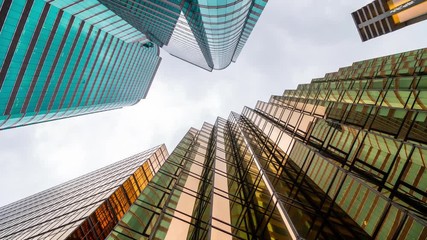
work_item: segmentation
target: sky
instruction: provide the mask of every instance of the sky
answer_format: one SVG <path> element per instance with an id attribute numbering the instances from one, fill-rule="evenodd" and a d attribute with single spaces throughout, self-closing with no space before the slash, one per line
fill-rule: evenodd
<path id="1" fill-rule="evenodd" d="M 295 89 L 299 83 L 309 83 L 313 78 L 322 77 L 329 72 L 333 72 L 356 61 L 427 47 L 427 20 L 366 42 L 362 44 L 350 13 L 370 2 L 370 0 L 353 1 L 345 0 L 304 0 L 294 1 L 270 0 L 237 61 L 224 70 L 208 72 L 171 56 L 164 51 L 161 52 L 162 62 L 146 99 L 140 101 L 137 105 L 116 110 L 7 130 L 0 132 L 0 207 L 7 204 L 64 182 L 160 144 L 165 143 L 170 153 L 187 131 L 192 127 L 200 128 L 204 121 L 213 123 L 218 116 L 227 118 L 231 110 L 240 113 L 244 106 L 254 107 L 258 100 L 267 101 L 271 95 L 281 95 L 285 89 Z"/>

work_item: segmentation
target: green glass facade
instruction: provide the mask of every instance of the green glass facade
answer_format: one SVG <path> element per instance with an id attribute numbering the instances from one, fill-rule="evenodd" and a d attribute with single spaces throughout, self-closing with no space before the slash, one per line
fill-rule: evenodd
<path id="1" fill-rule="evenodd" d="M 168 156 L 165 145 L 160 145 L 87 174 L 36 194 L 0 208 L 0 239 L 103 239 L 107 236 L 115 225 L 121 218 L 155 174 Z"/>
<path id="2" fill-rule="evenodd" d="M 296 90 L 287 90 L 280 96 L 272 96 L 268 102 L 259 101 L 254 108 L 245 107 L 241 114 L 231 113 L 227 119 L 218 118 L 214 124 L 205 123 L 200 130 L 191 128 L 183 139 L 112 232 L 107 239 L 329 239 L 427 239 L 427 137 L 427 48 L 358 62 L 305 84 L 300 84 Z"/>
<path id="3" fill-rule="evenodd" d="M 213 0 L 196 1 L 190 0 L 149 1 L 75 0 L 18 1 L 0 0 L 0 67 L 0 130 L 119 108 L 137 103 L 140 99 L 145 98 L 161 60 L 159 56 L 159 46 L 174 56 L 210 71 L 214 69 L 223 69 L 236 60 L 248 37 L 266 4 L 267 0 L 237 0 L 233 1 Z"/>
<path id="4" fill-rule="evenodd" d="M 0 39 L 2 46 L 0 52 L 0 129 L 4 129 L 119 108 L 137 103 L 140 99 L 145 98 L 161 60 L 158 47 L 149 43 L 148 38 L 97 1 L 57 1 L 15 1 L 0 1 Z"/>
<path id="5" fill-rule="evenodd" d="M 151 1 L 138 0 L 132 1 L 122 0 L 116 1 L 106 0 L 99 1 L 143 33 L 152 41 L 174 56 L 210 71 L 214 69 L 225 69 L 231 62 L 236 60 L 268 1 L 264 0 L 176 0 L 161 1 L 159 0 Z"/>

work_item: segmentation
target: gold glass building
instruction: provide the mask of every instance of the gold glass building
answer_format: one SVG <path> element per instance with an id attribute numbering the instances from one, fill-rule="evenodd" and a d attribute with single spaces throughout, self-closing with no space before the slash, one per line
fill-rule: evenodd
<path id="1" fill-rule="evenodd" d="M 254 109 L 245 107 L 241 114 L 231 113 L 227 119 L 218 118 L 214 124 L 205 123 L 200 130 L 190 129 L 178 146 L 111 233 L 107 239 L 336 239 L 427 239 L 427 170 L 427 48 L 359 62 L 306 84 L 300 84 L 296 90 L 286 90 L 282 96 L 272 96 L 268 102 L 259 101 Z"/>
<path id="2" fill-rule="evenodd" d="M 204 123 L 201 129 L 191 128 L 164 163 L 160 160 L 151 172 L 156 174 L 145 178 L 141 187 L 129 194 L 126 185 L 104 190 L 102 196 L 97 193 L 95 186 L 113 184 L 112 177 L 99 178 L 93 173 L 85 175 L 91 185 L 78 181 L 73 181 L 4 207 L 0 209 L 0 238 L 13 239 L 48 238 L 128 240 L 135 239 L 365 239 L 427 239 L 427 48 L 358 62 L 305 84 L 301 84 L 294 90 L 287 90 L 280 96 L 271 96 L 268 102 L 259 101 L 254 108 L 245 107 L 240 114 L 232 112 L 227 119 L 217 118 L 214 124 Z M 89 211 L 95 202 L 100 204 L 101 210 Z M 115 166 L 104 169 L 121 176 Z M 70 196 L 69 191 L 78 193 L 78 200 Z M 69 206 L 73 206 L 73 212 L 62 214 Z M 136 174 L 122 180 L 138 178 Z M 166 157 L 166 150 L 161 150 L 162 156 Z M 68 189 L 65 196 L 61 189 Z"/>
<path id="3" fill-rule="evenodd" d="M 104 239 L 123 216 L 169 155 L 164 145 L 160 145 L 100 169 L 23 199 L 0 208 L 0 239 Z"/>

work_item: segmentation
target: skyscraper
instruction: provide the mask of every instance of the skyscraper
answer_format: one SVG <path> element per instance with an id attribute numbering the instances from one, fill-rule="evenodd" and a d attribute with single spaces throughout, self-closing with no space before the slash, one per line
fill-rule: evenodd
<path id="1" fill-rule="evenodd" d="M 352 13 L 352 15 L 362 41 L 366 41 L 373 38 L 389 33 L 407 26 L 427 19 L 427 0 L 376 0 L 371 3 Z"/>
<path id="2" fill-rule="evenodd" d="M 236 60 L 268 1 L 269 0 L 236 0 L 228 1 L 206 0 L 174 0 L 162 1 L 158 0 L 150 1 L 137 0 L 133 1 L 121 0 L 116 1 L 106 0 L 99 1 L 143 33 L 152 41 L 167 51 L 172 55 L 210 71 L 214 69 L 222 69 L 227 67 L 231 62 Z"/>
<path id="3" fill-rule="evenodd" d="M 287 90 L 280 96 L 272 96 L 268 102 L 259 101 L 254 108 L 245 107 L 240 115 L 232 112 L 227 119 L 218 118 L 214 124 L 204 123 L 200 131 L 192 127 L 163 164 L 167 154 L 163 145 L 74 180 L 0 208 L 0 237 L 13 239 L 38 238 L 103 239 L 168 239 L 399 239 L 426 239 L 427 235 L 427 159 L 427 106 L 427 48 L 398 54 L 358 62 L 305 84 L 300 84 L 296 90 Z"/>
<path id="4" fill-rule="evenodd" d="M 0 17 L 0 63 L 1 67 L 0 74 L 0 129 L 4 129 L 119 108 L 137 103 L 141 98 L 145 98 L 160 62 L 159 48 L 148 41 L 145 36 L 101 4 L 67 4 L 68 1 L 58 1 L 47 3 L 43 1 L 15 1 L 7 0 L 1 2 Z"/>
<path id="5" fill-rule="evenodd" d="M 104 239 L 128 209 L 155 174 L 168 156 L 168 152 L 163 144 L 110 165 L 49 189 L 0 208 L 0 239 Z"/>
<path id="6" fill-rule="evenodd" d="M 181 142 L 111 233 L 106 239 L 238 239 L 427 239 L 427 134 L 427 48 L 358 62 L 337 72 L 326 74 L 324 78 L 313 79 L 310 84 L 300 84 L 296 90 L 285 90 L 282 96 L 272 96 L 268 102 L 259 101 L 254 109 L 245 107 L 241 114 L 231 113 L 228 119 L 218 118 L 214 124 L 205 123 L 200 130 L 191 128 Z"/>
<path id="7" fill-rule="evenodd" d="M 132 1 L 90 0 L 79 1 L 75 0 L 18 1 L 6 0 L 0 2 L 0 94 L 0 130 L 20 126 L 120 108 L 137 103 L 140 99 L 145 98 L 161 60 L 159 56 L 159 46 L 178 58 L 210 71 L 214 69 L 223 69 L 236 60 L 267 2 L 266 0 L 239 0 L 233 1 L 153 0 L 149 1 L 141 0 Z"/>

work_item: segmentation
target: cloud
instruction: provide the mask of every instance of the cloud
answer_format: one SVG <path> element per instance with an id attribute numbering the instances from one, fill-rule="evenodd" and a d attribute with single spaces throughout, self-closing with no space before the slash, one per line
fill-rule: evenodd
<path id="1" fill-rule="evenodd" d="M 258 100 L 268 101 L 271 94 L 280 95 L 286 89 L 295 88 L 298 83 L 308 83 L 312 78 L 321 77 L 326 73 L 360 60 L 425 47 L 427 20 L 362 44 L 349 14 L 365 4 L 358 1 L 337 0 L 315 1 L 282 1 L 278 0 L 269 2 L 236 63 L 221 71 L 208 72 L 170 56 L 166 52 L 162 52 L 163 61 L 146 99 L 136 105 L 117 110 L 8 130 L 0 132 L 0 206 L 66 181 L 162 143 L 166 143 L 168 150 L 172 150 L 190 127 L 199 128 L 204 121 L 213 123 L 218 115 L 227 118 L 230 111 L 240 112 L 245 105 L 253 107 Z"/>

